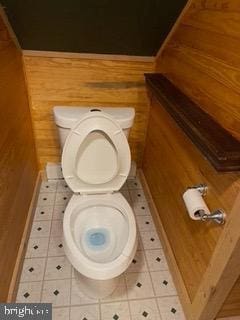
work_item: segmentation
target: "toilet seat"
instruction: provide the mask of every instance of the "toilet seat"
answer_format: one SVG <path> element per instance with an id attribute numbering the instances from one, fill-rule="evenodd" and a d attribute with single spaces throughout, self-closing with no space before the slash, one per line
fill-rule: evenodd
<path id="1" fill-rule="evenodd" d="M 77 123 L 68 136 L 65 143 L 62 156 L 62 165 L 63 175 L 70 188 L 75 192 L 88 194 L 105 193 L 119 190 L 126 180 L 131 166 L 131 158 L 130 151 L 127 139 L 119 124 L 111 117 L 103 112 L 87 112 Z"/>
<path id="2" fill-rule="evenodd" d="M 121 193 L 118 192 L 113 194 L 100 194 L 84 196 L 78 195 L 73 195 L 65 211 L 63 224 L 64 238 L 64 249 L 67 256 L 74 268 L 86 277 L 98 280 L 106 280 L 116 277 L 126 270 L 133 258 L 135 254 L 137 244 L 136 237 L 136 226 L 135 219 L 130 206 Z M 105 261 L 96 261 L 88 254 L 83 246 L 81 246 L 81 237 L 88 232 L 88 225 L 84 231 L 85 226 L 83 226 L 81 230 L 79 227 L 84 219 L 80 219 L 86 209 L 95 207 L 96 209 L 100 206 L 103 206 L 113 208 L 113 212 L 119 211 L 119 213 L 126 222 L 128 229 L 119 229 L 118 240 L 122 242 L 117 254 L 113 255 L 113 259 L 108 259 Z M 115 219 L 117 221 L 111 220 L 111 224 L 116 227 L 115 232 L 119 226 L 119 219 Z M 99 215 L 99 221 L 91 221 L 92 225 L 97 225 L 102 223 L 101 219 L 102 215 Z M 90 221 L 93 218 L 89 216 Z M 115 250 L 117 246 L 113 249 Z"/>
<path id="3" fill-rule="evenodd" d="M 131 166 L 131 156 L 127 139 L 119 124 L 105 112 L 87 112 L 77 123 L 68 136 L 65 143 L 62 156 L 62 165 L 63 175 L 68 185 L 75 193 L 70 200 L 65 211 L 63 223 L 64 239 L 64 250 L 71 263 L 78 272 L 88 278 L 96 280 L 107 280 L 117 277 L 127 269 L 135 254 L 137 244 L 136 235 L 136 225 L 133 211 L 125 198 L 118 192 L 112 193 L 119 190 L 126 181 Z M 100 236 L 98 252 L 93 247 L 89 246 L 89 238 L 92 234 L 95 238 Z M 102 206 L 106 209 L 101 210 Z"/>

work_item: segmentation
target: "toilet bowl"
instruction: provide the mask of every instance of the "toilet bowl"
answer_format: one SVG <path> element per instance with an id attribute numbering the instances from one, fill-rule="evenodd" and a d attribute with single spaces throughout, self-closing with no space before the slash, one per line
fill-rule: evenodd
<path id="1" fill-rule="evenodd" d="M 114 108 L 111 115 L 101 110 L 84 112 L 70 129 L 63 147 L 62 160 L 62 169 L 65 180 L 74 193 L 68 204 L 64 214 L 63 225 L 63 239 L 65 253 L 75 270 L 75 278 L 81 289 L 88 296 L 94 298 L 102 298 L 112 293 L 116 286 L 120 275 L 127 269 L 135 254 L 137 246 L 136 225 L 134 215 L 130 206 L 119 190 L 126 181 L 130 168 L 131 160 L 129 146 L 126 136 L 119 123 L 114 116 Z M 56 122 L 62 107 L 55 107 L 54 112 Z M 134 116 L 134 110 L 129 108 L 131 112 L 131 120 Z"/>

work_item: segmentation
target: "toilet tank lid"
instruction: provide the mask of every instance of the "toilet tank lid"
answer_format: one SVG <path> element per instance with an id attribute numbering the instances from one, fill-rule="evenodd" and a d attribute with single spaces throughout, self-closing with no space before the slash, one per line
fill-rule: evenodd
<path id="1" fill-rule="evenodd" d="M 53 110 L 55 122 L 58 126 L 65 128 L 72 128 L 83 114 L 88 113 L 86 112 L 102 111 L 108 114 L 114 118 L 118 122 L 122 129 L 132 128 L 131 127 L 133 123 L 135 112 L 134 108 L 130 107 L 102 107 L 70 106 L 54 106 Z"/>

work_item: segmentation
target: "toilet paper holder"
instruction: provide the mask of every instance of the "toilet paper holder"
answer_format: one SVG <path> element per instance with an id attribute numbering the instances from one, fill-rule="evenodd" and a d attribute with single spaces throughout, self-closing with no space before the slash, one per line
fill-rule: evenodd
<path id="1" fill-rule="evenodd" d="M 219 224 L 224 224 L 225 222 L 226 214 L 223 209 L 216 209 L 216 210 L 209 214 L 207 214 L 203 211 L 199 210 L 200 219 L 201 221 L 205 221 L 212 220 Z M 201 196 L 205 196 L 207 193 L 208 187 L 206 184 L 202 183 L 186 188 L 189 189 L 196 189 L 200 192 Z"/>

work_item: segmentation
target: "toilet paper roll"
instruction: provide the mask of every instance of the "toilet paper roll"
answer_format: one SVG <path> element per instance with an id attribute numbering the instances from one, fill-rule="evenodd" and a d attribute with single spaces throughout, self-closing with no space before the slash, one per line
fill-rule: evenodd
<path id="1" fill-rule="evenodd" d="M 183 199 L 185 203 L 188 213 L 191 218 L 195 220 L 200 220 L 201 218 L 201 212 L 202 210 L 202 214 L 210 214 L 210 212 L 200 192 L 196 189 L 188 189 L 183 195 Z"/>

